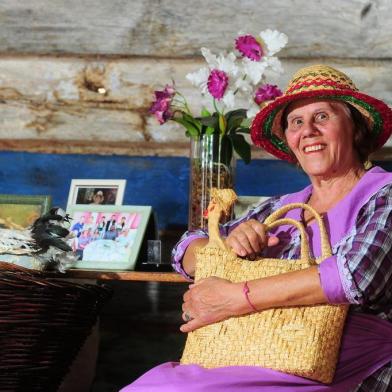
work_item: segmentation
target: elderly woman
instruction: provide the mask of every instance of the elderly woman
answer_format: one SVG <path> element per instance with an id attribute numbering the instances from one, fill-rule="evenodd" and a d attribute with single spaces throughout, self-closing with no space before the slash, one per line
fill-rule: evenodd
<path id="1" fill-rule="evenodd" d="M 326 224 L 334 254 L 316 267 L 272 277 L 247 282 L 249 290 L 243 291 L 244 283 L 235 283 L 215 277 L 209 278 L 192 285 L 184 295 L 182 332 L 189 332 L 202 326 L 240 315 L 275 307 L 331 303 L 335 304 L 346 303 L 351 305 L 344 332 L 339 360 L 333 383 L 328 385 L 311 380 L 259 367 L 241 366 L 206 369 L 196 365 L 164 364 L 153 369 L 124 389 L 124 391 L 289 391 L 376 391 L 380 392 L 392 390 L 392 179 L 392 175 L 377 167 L 365 168 L 369 154 L 382 146 L 390 136 L 392 125 L 392 110 L 382 102 L 358 91 L 350 79 L 334 68 L 320 65 L 304 68 L 295 74 L 284 95 L 264 107 L 257 115 L 252 125 L 252 141 L 277 157 L 300 165 L 309 177 L 311 185 L 296 193 L 270 199 L 253 209 L 245 216 L 222 226 L 221 232 L 226 238 L 226 242 L 240 257 L 252 259 L 260 255 L 285 259 L 298 258 L 300 250 L 298 232 L 295 228 L 282 227 L 274 229 L 267 237 L 263 220 L 280 206 L 295 202 L 306 202 L 322 215 Z M 173 251 L 174 268 L 191 279 L 195 269 L 194 248 L 208 243 L 207 234 L 200 231 L 186 233 Z M 303 221 L 310 236 L 313 255 L 320 256 L 313 235 L 315 223 L 306 211 L 292 210 L 285 216 Z"/>

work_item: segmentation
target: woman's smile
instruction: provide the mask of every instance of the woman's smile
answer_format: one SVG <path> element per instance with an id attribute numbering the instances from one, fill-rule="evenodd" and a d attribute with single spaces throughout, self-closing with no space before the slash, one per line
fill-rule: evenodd
<path id="1" fill-rule="evenodd" d="M 358 158 L 353 146 L 353 122 L 349 111 L 343 103 L 329 100 L 307 99 L 294 102 L 289 108 L 287 116 L 287 127 L 285 133 L 287 144 L 296 157 L 303 170 L 311 177 L 326 178 L 333 176 L 339 175 L 350 167 L 358 166 Z"/>
<path id="2" fill-rule="evenodd" d="M 326 147 L 326 145 L 325 144 L 315 143 L 317 144 L 308 145 L 303 148 L 304 153 L 307 154 L 321 151 L 325 149 Z"/>

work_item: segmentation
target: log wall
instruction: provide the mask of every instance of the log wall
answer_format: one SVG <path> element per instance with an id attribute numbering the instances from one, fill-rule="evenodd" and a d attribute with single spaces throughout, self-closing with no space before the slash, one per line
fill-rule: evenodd
<path id="1" fill-rule="evenodd" d="M 188 161 L 189 145 L 183 129 L 169 124 L 160 127 L 148 113 L 154 89 L 162 87 L 173 79 L 196 111 L 200 106 L 199 94 L 185 81 L 185 74 L 201 67 L 200 47 L 205 46 L 216 52 L 230 49 L 239 31 L 255 34 L 268 28 L 276 29 L 289 35 L 288 46 L 279 54 L 286 72 L 275 83 L 284 88 L 291 74 L 300 67 L 321 62 L 335 66 L 350 74 L 360 89 L 392 104 L 392 1 L 387 0 L 63 0 L 1 0 L 0 5 L 0 193 L 52 195 L 54 204 L 65 207 L 71 178 L 127 178 L 124 203 L 153 205 L 161 231 L 174 243 L 187 221 Z M 119 282 L 115 287 L 115 296 L 101 316 L 101 346 L 95 382 L 91 390 L 95 392 L 118 390 L 154 365 L 180 357 L 185 337 L 177 331 L 181 322 L 181 297 L 186 288 L 154 284 Z M 238 161 L 237 192 L 243 195 L 270 195 L 298 190 L 306 184 L 307 177 L 294 167 L 255 150 L 249 167 Z M 392 170 L 392 146 L 390 142 L 376 157 L 386 169 Z M 80 390 L 80 376 L 73 391 Z"/>
<path id="2" fill-rule="evenodd" d="M 12 151 L 16 160 L 26 157 L 35 162 L 48 155 L 65 166 L 74 155 L 99 161 L 99 157 L 108 156 L 115 166 L 114 156 L 127 157 L 130 174 L 138 167 L 138 158 L 186 158 L 190 150 L 183 128 L 169 123 L 160 127 L 148 112 L 154 91 L 174 79 L 178 88 L 188 99 L 190 106 L 197 112 L 200 107 L 200 93 L 187 82 L 184 75 L 201 67 L 200 47 L 205 46 L 214 51 L 231 50 L 233 41 L 239 31 L 256 34 L 267 28 L 277 29 L 288 34 L 289 44 L 280 54 L 285 72 L 279 79 L 270 80 L 284 88 L 293 72 L 304 65 L 323 62 L 340 68 L 351 76 L 360 89 L 392 104 L 392 24 L 388 22 L 392 4 L 389 0 L 332 0 L 248 1 L 166 0 L 61 1 L 35 0 L 24 2 L 5 0 L 0 3 L 0 150 L 5 160 Z M 6 170 L 2 187 L 2 193 L 20 193 L 29 191 L 41 193 L 46 189 L 26 182 L 21 188 L 10 188 Z M 105 179 L 106 171 L 98 166 L 93 174 L 77 170 L 78 177 L 94 176 Z M 381 160 L 391 160 L 392 141 L 375 158 Z M 253 150 L 253 157 L 257 159 L 274 159 L 260 150 Z M 112 174 L 117 178 L 125 178 L 123 165 L 119 164 Z M 67 194 L 68 178 L 60 185 L 62 194 Z M 174 162 L 183 162 L 175 170 L 183 170 L 187 165 L 183 159 Z M 50 183 L 52 174 L 48 171 L 43 175 Z M 246 195 L 254 192 L 250 188 L 242 190 Z"/>

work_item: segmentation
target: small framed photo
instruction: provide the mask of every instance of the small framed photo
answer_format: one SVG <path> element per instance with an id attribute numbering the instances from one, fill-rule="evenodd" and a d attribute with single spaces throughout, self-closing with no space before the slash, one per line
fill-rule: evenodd
<path id="1" fill-rule="evenodd" d="M 122 205 L 126 182 L 126 180 L 115 180 L 73 179 L 71 182 L 67 204 L 67 206 L 74 205 L 86 205 L 90 204 L 99 205 Z"/>
<path id="2" fill-rule="evenodd" d="M 73 233 L 73 237 L 68 242 L 69 244 L 78 255 L 79 259 L 74 267 L 81 269 L 108 270 L 134 270 L 135 266 L 152 209 L 150 206 L 116 206 L 94 205 L 72 205 L 68 207 L 67 212 L 72 219 L 69 230 Z"/>
<path id="3" fill-rule="evenodd" d="M 2 194 L 0 196 L 0 228 L 4 228 L 18 230 L 22 230 L 33 224 L 35 220 L 45 213 L 48 212 L 51 206 L 51 197 L 48 195 L 24 195 Z"/>

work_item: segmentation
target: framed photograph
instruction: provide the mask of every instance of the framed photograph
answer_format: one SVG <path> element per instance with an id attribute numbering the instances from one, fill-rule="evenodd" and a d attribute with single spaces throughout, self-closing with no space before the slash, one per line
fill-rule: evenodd
<path id="1" fill-rule="evenodd" d="M 99 205 L 122 205 L 126 182 L 126 180 L 115 180 L 73 179 L 71 182 L 67 204 L 67 206 L 74 205 L 86 205 L 90 204 Z"/>
<path id="2" fill-rule="evenodd" d="M 32 224 L 39 217 L 50 210 L 51 204 L 51 197 L 47 195 L 23 195 L 1 194 L 0 197 L 0 228 L 23 230 Z"/>
<path id="3" fill-rule="evenodd" d="M 67 212 L 72 218 L 69 230 L 75 235 L 68 242 L 69 244 L 78 255 L 79 259 L 73 268 L 101 270 L 133 270 L 135 266 L 152 209 L 150 206 L 132 206 L 74 205 L 68 207 Z"/>
<path id="4" fill-rule="evenodd" d="M 262 196 L 238 196 L 237 202 L 236 203 L 234 207 L 234 210 L 235 218 L 237 218 L 243 215 L 249 211 L 252 208 L 260 204 L 269 198 L 270 197 Z"/>

